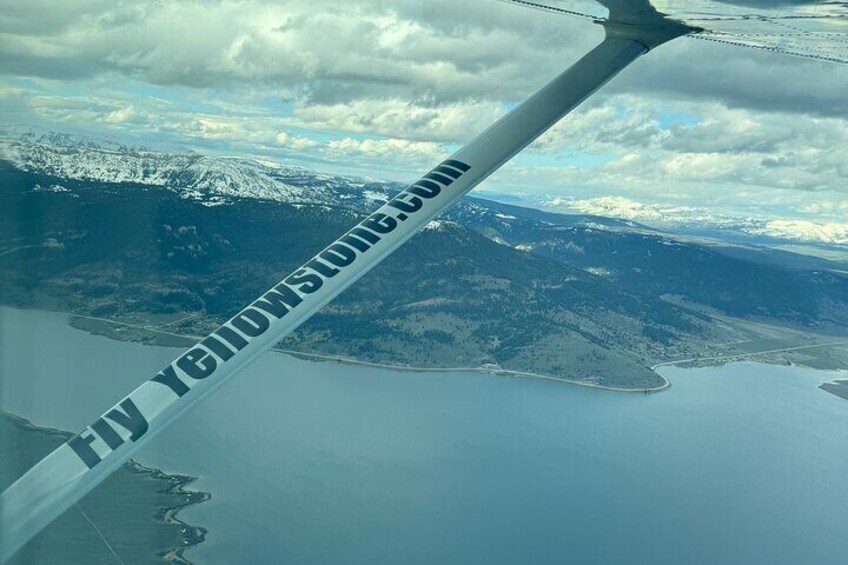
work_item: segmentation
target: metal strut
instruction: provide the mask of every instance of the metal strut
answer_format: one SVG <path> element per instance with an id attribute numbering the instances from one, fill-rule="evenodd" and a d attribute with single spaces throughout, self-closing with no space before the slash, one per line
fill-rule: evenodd
<path id="1" fill-rule="evenodd" d="M 0 495 L 0 562 L 7 560 L 30 539 L 119 467 L 157 434 L 228 381 L 242 369 L 384 259 L 434 218 L 548 129 L 628 65 L 652 48 L 692 30 L 658 16 L 647 22 L 603 21 L 607 37 L 584 57 L 425 176 L 412 185 L 156 375 L 136 389 L 79 434 L 49 454 Z"/>

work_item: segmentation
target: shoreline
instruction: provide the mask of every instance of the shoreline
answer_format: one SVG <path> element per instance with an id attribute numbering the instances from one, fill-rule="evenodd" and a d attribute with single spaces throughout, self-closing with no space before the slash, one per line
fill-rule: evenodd
<path id="1" fill-rule="evenodd" d="M 662 384 L 650 387 L 619 387 L 531 372 L 494 367 L 425 367 L 383 363 L 356 359 L 342 356 L 322 354 L 272 347 L 269 351 L 285 354 L 309 361 L 320 362 L 335 362 L 370 367 L 415 372 L 464 372 L 483 373 L 498 376 L 544 380 L 610 392 L 619 392 L 633 394 L 650 394 L 667 390 L 671 387 L 670 381 L 650 367 L 646 367 L 662 380 Z M 161 330 L 155 327 L 150 327 L 81 314 L 39 308 L 39 310 L 68 316 L 71 326 L 93 335 L 98 335 L 119 341 L 129 341 L 146 345 L 156 345 L 170 347 L 186 347 L 201 341 L 205 336 L 182 334 Z M 131 339 L 124 340 L 73 324 L 72 318 L 84 319 L 111 325 L 127 327 L 156 334 L 163 338 L 164 343 L 151 343 Z"/>
<path id="2" fill-rule="evenodd" d="M 530 372 L 513 370 L 497 367 L 421 367 L 389 364 L 359 360 L 346 357 L 303 352 L 274 347 L 269 351 L 317 362 L 332 362 L 385 369 L 414 372 L 468 372 L 488 374 L 494 376 L 503 376 L 511 378 L 521 378 L 552 381 L 560 383 L 606 391 L 639 394 L 661 392 L 671 387 L 670 381 L 655 371 L 658 377 L 663 380 L 663 384 L 653 387 L 628 388 L 605 385 Z"/>
<path id="3" fill-rule="evenodd" d="M 156 555 L 168 562 L 172 562 L 182 565 L 194 565 L 191 561 L 184 556 L 185 552 L 204 542 L 208 530 L 201 526 L 196 526 L 188 523 L 178 517 L 180 510 L 209 501 L 212 497 L 212 493 L 186 488 L 191 484 L 197 481 L 198 477 L 179 474 L 169 474 L 162 470 L 144 465 L 131 458 L 125 466 L 140 474 L 144 474 L 157 479 L 167 480 L 174 483 L 163 492 L 184 498 L 183 501 L 175 505 L 163 508 L 154 516 L 154 520 L 179 527 L 183 540 L 182 546 L 164 549 Z"/>
<path id="4" fill-rule="evenodd" d="M 146 518 L 151 525 L 160 524 L 174 527 L 173 532 L 177 539 L 173 547 L 158 548 L 151 545 L 149 554 L 165 561 L 185 565 L 194 565 L 185 555 L 186 551 L 204 542 L 207 532 L 206 528 L 188 523 L 180 518 L 179 514 L 183 509 L 206 502 L 212 498 L 212 494 L 204 491 L 194 490 L 187 488 L 198 479 L 195 477 L 174 473 L 167 473 L 160 469 L 144 465 L 132 458 L 120 468 L 133 475 L 139 476 L 142 483 L 150 482 L 154 492 L 163 498 L 169 498 L 168 506 L 157 506 L 151 501 L 155 511 Z M 0 419 L 4 419 L 24 434 L 38 434 L 44 437 L 57 439 L 59 446 L 74 434 L 73 433 L 50 427 L 40 426 L 23 417 L 16 414 L 0 410 Z M 21 558 L 21 552 L 26 551 L 26 545 L 12 559 L 12 563 Z M 137 532 L 131 536 L 139 537 Z M 38 455 L 36 462 L 42 458 Z M 51 524 L 48 528 L 55 526 Z"/>
<path id="5" fill-rule="evenodd" d="M 772 349 L 762 351 L 734 352 L 724 354 L 664 361 L 647 366 L 663 383 L 649 387 L 626 387 L 600 384 L 590 381 L 571 379 L 527 371 L 485 366 L 475 367 L 422 367 L 362 360 L 344 356 L 323 354 L 273 347 L 271 351 L 285 354 L 309 361 L 335 362 L 361 366 L 412 372 L 461 372 L 486 373 L 495 376 L 544 380 L 603 391 L 636 394 L 649 394 L 666 391 L 673 386 L 671 382 L 656 370 L 661 367 L 672 366 L 721 366 L 728 363 L 750 360 L 779 365 L 796 363 L 783 359 L 768 359 L 769 355 L 798 352 L 810 349 L 844 346 L 848 345 L 848 340 L 841 340 Z M 135 324 L 128 322 L 46 308 L 37 308 L 5 305 L 14 308 L 49 312 L 66 316 L 71 326 L 92 335 L 97 335 L 120 341 L 177 348 L 188 347 L 202 340 L 205 336 L 181 334 L 161 329 L 173 325 L 173 321 L 160 326 Z M 153 335 L 151 340 L 135 338 L 131 336 L 117 336 L 110 332 L 101 331 L 97 328 L 74 323 L 74 319 L 87 320 L 105 325 L 128 328 Z M 755 358 L 759 356 L 766 356 L 760 360 Z M 801 366 L 808 366 L 803 363 L 797 363 Z M 838 336 L 827 336 L 832 339 Z M 192 314 L 186 317 L 197 316 Z"/>

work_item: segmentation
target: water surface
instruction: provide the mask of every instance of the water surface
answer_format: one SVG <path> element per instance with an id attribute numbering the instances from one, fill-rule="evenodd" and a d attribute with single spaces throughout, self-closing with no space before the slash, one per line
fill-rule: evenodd
<path id="1" fill-rule="evenodd" d="M 601 563 L 844 564 L 848 555 L 848 403 L 816 387 L 835 375 L 806 369 L 742 363 L 718 368 L 662 371 L 674 384 L 668 392 L 647 396 L 595 391 L 556 383 L 465 373 L 415 373 L 300 360 L 269 353 L 217 394 L 159 436 L 138 458 L 143 463 L 202 478 L 196 485 L 214 498 L 181 514 L 185 520 L 209 528 L 207 542 L 186 554 L 197 563 L 269 562 L 312 563 Z M 1 408 L 30 419 L 36 424 L 78 431 L 130 390 L 168 363 L 180 350 L 117 342 L 72 329 L 61 315 L 2 308 Z"/>

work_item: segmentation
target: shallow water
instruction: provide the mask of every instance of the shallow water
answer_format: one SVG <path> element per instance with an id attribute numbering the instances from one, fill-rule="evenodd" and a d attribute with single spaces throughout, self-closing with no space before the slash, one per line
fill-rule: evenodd
<path id="1" fill-rule="evenodd" d="M 138 458 L 143 463 L 203 478 L 194 486 L 212 492 L 213 500 L 182 513 L 185 520 L 209 528 L 207 542 L 187 554 L 198 563 L 265 561 L 301 563 L 648 563 L 843 564 L 848 554 L 848 403 L 816 387 L 835 375 L 812 370 L 745 363 L 699 370 L 664 369 L 673 386 L 668 392 L 647 396 L 594 391 L 556 383 L 465 373 L 415 373 L 300 360 L 269 353 L 208 401 L 160 435 Z M 45 425 L 77 431 L 176 356 L 179 350 L 117 342 L 72 329 L 61 315 L 2 308 L 1 408 Z"/>

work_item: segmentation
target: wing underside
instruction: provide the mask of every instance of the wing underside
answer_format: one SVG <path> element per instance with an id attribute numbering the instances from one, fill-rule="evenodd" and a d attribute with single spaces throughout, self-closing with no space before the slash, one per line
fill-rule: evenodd
<path id="1" fill-rule="evenodd" d="M 778 53 L 832 62 L 848 64 L 848 1 L 821 1 L 769 7 L 755 0 L 651 0 L 651 7 L 671 18 L 702 30 L 688 37 Z M 530 7 L 569 16 L 594 19 L 627 18 L 628 14 L 645 10 L 646 0 L 500 0 L 508 3 Z"/>

